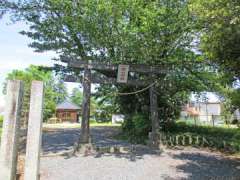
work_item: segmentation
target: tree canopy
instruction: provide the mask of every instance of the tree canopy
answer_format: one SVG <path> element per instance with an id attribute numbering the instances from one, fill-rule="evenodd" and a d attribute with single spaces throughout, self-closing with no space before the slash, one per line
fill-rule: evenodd
<path id="1" fill-rule="evenodd" d="M 33 40 L 30 46 L 39 52 L 52 50 L 56 52 L 58 56 L 55 60 L 64 61 L 71 59 L 78 60 L 91 60 L 116 64 L 136 64 L 157 65 L 168 71 L 166 73 L 156 76 L 149 74 L 130 73 L 129 77 L 136 80 L 157 81 L 155 92 L 158 98 L 158 104 L 159 120 L 163 128 L 178 118 L 182 107 L 189 99 L 191 92 L 216 91 L 228 98 L 227 102 L 238 105 L 239 91 L 232 88 L 239 78 L 239 41 L 239 2 L 235 0 L 155 0 L 148 1 L 144 0 L 90 0 L 32 0 L 24 1 L 20 0 L 12 1 L 5 0 L 0 6 L 0 11 L 9 13 L 14 21 L 23 20 L 29 25 L 29 30 L 20 32 Z M 102 117 L 108 117 L 108 114 L 118 112 L 127 116 L 122 128 L 128 132 L 128 136 L 133 138 L 147 136 L 151 128 L 151 122 L 149 118 L 149 92 L 146 91 L 129 96 L 115 96 L 115 92 L 131 92 L 139 90 L 139 86 L 111 85 L 100 85 L 94 96 L 99 100 L 95 103 L 91 98 L 91 116 L 95 113 L 96 107 L 101 109 L 104 113 L 96 114 Z M 82 93 L 78 89 L 74 89 L 71 98 L 74 103 L 81 104 Z M 116 77 L 116 72 L 100 71 L 94 71 L 95 75 L 102 74 L 109 77 Z M 78 75 L 82 75 L 78 69 L 68 67 L 67 71 L 72 71 Z"/>
<path id="2" fill-rule="evenodd" d="M 68 58 L 76 60 L 95 60 L 103 62 L 109 62 L 117 64 L 138 64 L 157 65 L 169 71 L 163 75 L 152 77 L 152 75 L 130 74 L 131 78 L 147 80 L 153 79 L 158 81 L 156 93 L 158 94 L 159 102 L 160 119 L 166 121 L 176 119 L 179 114 L 181 106 L 188 100 L 189 95 L 192 91 L 199 92 L 206 90 L 213 91 L 222 84 L 216 83 L 222 75 L 216 71 L 217 67 L 211 57 L 207 58 L 202 54 L 196 53 L 199 42 L 199 35 L 204 38 L 209 33 L 205 33 L 203 26 L 204 18 L 200 14 L 202 5 L 201 1 L 187 0 L 153 0 L 149 1 L 143 0 L 123 0 L 119 1 L 111 0 L 40 0 L 33 0 L 23 1 L 19 0 L 14 2 L 4 1 L 1 9 L 10 13 L 14 20 L 22 20 L 27 22 L 30 26 L 29 30 L 20 32 L 33 40 L 30 46 L 39 52 L 51 50 L 56 51 L 59 56 L 55 59 L 62 61 Z M 136 91 L 137 87 L 128 87 L 120 85 L 101 85 L 98 90 L 99 94 L 111 98 L 112 103 L 123 113 L 129 114 L 142 113 L 144 117 L 148 117 L 149 103 L 149 95 L 147 91 L 141 94 L 130 96 L 113 97 L 112 94 L 117 91 L 124 92 Z M 108 76 L 108 72 L 96 72 L 102 73 Z M 210 43 L 211 39 L 206 42 L 206 46 Z"/>
<path id="3" fill-rule="evenodd" d="M 200 47 L 206 57 L 210 59 L 215 63 L 220 66 L 220 68 L 230 75 L 233 80 L 236 78 L 240 79 L 240 15 L 240 2 L 236 0 L 193 0 L 191 6 L 193 15 L 195 15 L 198 20 L 198 30 L 201 38 Z"/>
<path id="4" fill-rule="evenodd" d="M 192 0 L 190 6 L 191 12 L 196 18 L 196 31 L 198 32 L 200 40 L 199 47 L 200 51 L 202 51 L 204 58 L 210 60 L 212 65 L 215 66 L 218 71 L 222 73 L 221 77 L 218 82 L 224 86 L 222 93 L 231 103 L 235 108 L 235 109 L 240 107 L 240 103 L 239 99 L 240 95 L 240 86 L 239 82 L 240 78 L 240 2 L 236 0 Z"/>
<path id="5" fill-rule="evenodd" d="M 15 20 L 20 19 L 28 22 L 30 25 L 29 31 L 20 32 L 33 40 L 30 46 L 41 52 L 51 50 L 57 51 L 61 55 L 73 57 L 86 60 L 103 60 L 115 62 L 141 63 L 156 64 L 167 63 L 167 61 L 177 62 L 189 59 L 184 59 L 185 54 L 190 51 L 193 36 L 191 26 L 193 21 L 188 8 L 188 3 L 184 1 L 168 0 L 157 1 L 157 0 L 147 2 L 143 0 L 133 1 L 125 0 L 121 1 L 107 0 L 96 0 L 92 1 L 84 0 L 75 1 L 69 0 L 45 0 L 41 1 L 33 0 L 28 1 L 6 2 L 1 5 L 12 12 Z"/>

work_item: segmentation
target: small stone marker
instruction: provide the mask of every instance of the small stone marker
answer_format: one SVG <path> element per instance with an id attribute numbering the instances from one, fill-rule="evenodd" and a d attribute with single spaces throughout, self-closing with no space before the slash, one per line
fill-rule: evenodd
<path id="1" fill-rule="evenodd" d="M 17 162 L 18 140 L 19 139 L 20 119 L 20 115 L 23 93 L 23 85 L 21 81 L 8 81 L 7 88 L 7 92 L 5 108 L 5 112 L 3 125 L 3 129 L 1 141 L 0 156 L 0 179 L 3 180 L 16 180 Z"/>
<path id="2" fill-rule="evenodd" d="M 34 81 L 32 82 L 31 93 L 30 105 L 29 118 L 28 124 L 27 143 L 25 165 L 24 180 L 38 180 L 39 178 L 39 172 L 40 152 L 42 136 L 42 121 L 43 101 L 44 91 L 43 82 L 38 81 Z"/>

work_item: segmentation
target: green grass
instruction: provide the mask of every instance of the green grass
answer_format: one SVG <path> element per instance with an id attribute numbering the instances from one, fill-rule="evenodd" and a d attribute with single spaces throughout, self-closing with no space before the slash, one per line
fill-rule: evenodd
<path id="1" fill-rule="evenodd" d="M 168 131 L 178 133 L 184 133 L 186 132 L 198 134 L 200 135 L 215 136 L 228 139 L 231 138 L 237 136 L 235 135 L 240 133 L 240 129 L 238 128 L 219 127 L 205 126 L 196 126 L 189 124 L 187 124 L 183 122 L 178 122 L 172 125 L 167 129 L 165 130 Z"/>
<path id="2" fill-rule="evenodd" d="M 43 130 L 48 129 L 70 129 L 79 128 L 81 127 L 80 124 L 74 123 L 59 123 L 53 124 L 43 123 Z"/>
<path id="3" fill-rule="evenodd" d="M 62 123 L 50 124 L 44 123 L 43 126 L 43 128 L 48 129 L 59 129 L 57 128 L 61 129 L 64 128 L 62 129 L 68 128 L 72 129 L 73 128 L 80 128 L 81 126 L 81 124 L 79 123 Z M 90 123 L 90 127 L 101 127 L 101 126 L 116 127 L 121 126 L 121 124 L 113 124 L 110 122 L 98 122 L 91 120 Z"/>
<path id="4" fill-rule="evenodd" d="M 90 127 L 103 126 L 110 126 L 108 127 L 115 126 L 121 126 L 121 124 L 113 124 L 110 122 L 102 122 L 90 121 Z"/>

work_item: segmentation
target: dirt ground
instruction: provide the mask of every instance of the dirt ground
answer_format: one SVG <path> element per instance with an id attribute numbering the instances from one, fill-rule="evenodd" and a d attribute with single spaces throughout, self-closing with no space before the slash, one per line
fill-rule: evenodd
<path id="1" fill-rule="evenodd" d="M 58 155 L 63 152 L 72 148 L 78 137 L 79 131 L 75 129 L 59 129 L 55 131 L 49 131 L 44 133 L 43 138 L 43 151 L 41 159 L 40 180 L 146 180 L 161 180 L 159 179 L 170 180 L 188 179 L 197 180 L 213 179 L 240 180 L 240 160 L 235 158 L 230 158 L 218 152 L 211 152 L 207 150 L 200 150 L 195 148 L 173 149 L 168 149 L 164 148 L 159 151 L 155 151 L 145 146 L 133 145 L 123 141 L 113 139 L 112 137 L 119 132 L 119 128 L 115 127 L 94 127 L 91 130 L 93 144 L 99 146 L 116 146 L 127 147 L 131 150 L 124 153 L 95 153 L 87 155 L 80 154 L 75 156 Z"/>

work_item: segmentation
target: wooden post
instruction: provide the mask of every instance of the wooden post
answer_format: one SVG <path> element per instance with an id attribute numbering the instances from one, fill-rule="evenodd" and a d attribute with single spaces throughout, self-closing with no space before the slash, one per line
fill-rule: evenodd
<path id="1" fill-rule="evenodd" d="M 43 107 L 43 103 L 44 89 L 43 82 L 37 81 L 33 81 L 32 83 L 31 92 L 30 107 L 28 124 L 27 145 L 26 152 L 25 165 L 24 180 L 38 180 L 39 178 L 39 168 L 40 154 L 42 135 L 42 121 Z"/>
<path id="2" fill-rule="evenodd" d="M 3 129 L 1 141 L 0 156 L 0 179 L 5 180 L 15 180 L 16 178 L 17 165 L 18 143 L 19 138 L 20 122 L 20 115 L 22 102 L 23 92 L 23 85 L 21 81 L 8 81 L 7 88 L 7 95 L 5 107 L 5 112 L 3 125 Z"/>
<path id="3" fill-rule="evenodd" d="M 82 116 L 81 127 L 80 138 L 79 142 L 82 143 L 89 143 L 90 137 L 89 131 L 89 127 L 90 109 L 90 105 L 91 87 L 91 70 L 86 67 L 84 71 L 83 89 L 83 94 L 82 111 Z"/>
<path id="4" fill-rule="evenodd" d="M 150 133 L 150 137 L 151 145 L 156 148 L 160 147 L 159 146 L 159 127 L 158 110 L 157 96 L 156 91 L 155 86 L 154 84 L 151 88 L 150 86 L 150 108 L 151 118 L 152 128 L 152 132 Z"/>

